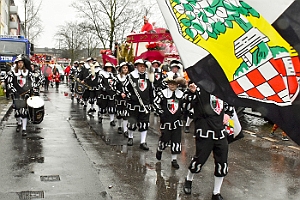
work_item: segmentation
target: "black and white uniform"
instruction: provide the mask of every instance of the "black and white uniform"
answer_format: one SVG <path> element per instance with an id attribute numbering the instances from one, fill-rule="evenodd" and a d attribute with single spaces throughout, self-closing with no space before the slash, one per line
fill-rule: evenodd
<path id="1" fill-rule="evenodd" d="M 76 92 L 76 82 L 80 81 L 79 77 L 83 67 L 83 65 L 79 65 L 75 71 L 74 69 L 74 78 L 75 76 L 74 80 L 75 84 L 74 82 L 74 92 L 76 95 L 77 101 L 79 104 L 80 100 L 82 100 L 82 95 L 84 94 L 78 94 L 80 93 Z"/>
<path id="2" fill-rule="evenodd" d="M 155 90 L 154 95 L 158 92 L 167 87 L 165 83 L 164 81 L 163 83 L 163 79 L 166 78 L 166 75 L 164 75 L 161 68 L 159 67 L 157 68 L 153 68 L 154 72 L 154 79 L 153 83 L 154 87 Z"/>
<path id="3" fill-rule="evenodd" d="M 116 118 L 119 119 L 128 119 L 126 118 L 130 115 L 129 114 L 127 107 L 126 99 L 123 99 L 121 96 L 122 93 L 125 93 L 123 89 L 126 78 L 127 75 L 123 75 L 123 78 L 119 73 L 116 77 L 115 81 L 113 85 L 115 85 L 116 91 L 115 101 L 116 103 Z"/>
<path id="4" fill-rule="evenodd" d="M 169 142 L 171 141 L 171 154 L 180 154 L 181 150 L 181 128 L 183 125 L 182 119 L 183 107 L 183 92 L 177 89 L 174 91 L 172 91 L 168 88 L 167 88 L 159 92 L 158 92 L 154 100 L 154 106 L 155 110 L 160 116 L 160 126 L 161 136 L 159 139 L 158 150 L 161 151 L 168 147 Z"/>
<path id="5" fill-rule="evenodd" d="M 153 103 L 154 97 L 153 92 L 154 88 L 153 87 L 153 83 L 151 83 L 148 77 L 147 73 L 142 73 L 144 74 L 139 73 L 137 69 L 133 71 L 128 75 L 124 84 L 124 90 L 127 97 L 127 107 L 129 112 L 128 125 L 128 129 L 131 131 L 135 131 L 138 127 L 138 131 L 142 132 L 143 131 L 147 131 L 149 126 L 149 118 L 151 107 Z M 139 95 L 142 100 L 145 107 L 149 112 L 147 114 L 143 106 L 141 106 L 137 96 L 136 95 L 133 89 L 134 86 Z M 131 79 L 134 85 L 133 86 L 130 82 L 130 78 Z"/>
<path id="6" fill-rule="evenodd" d="M 191 93 L 190 100 L 191 104 L 194 109 L 194 114 L 196 149 L 196 153 L 192 160 L 190 164 L 189 169 L 191 173 L 199 173 L 201 169 L 207 160 L 212 150 L 213 151 L 215 163 L 215 170 L 214 175 L 217 177 L 223 177 L 227 175 L 228 171 L 228 165 L 227 161 L 228 153 L 228 148 L 227 133 L 224 126 L 223 121 L 224 115 L 225 113 L 231 116 L 233 115 L 233 107 L 229 105 L 220 99 L 213 95 L 207 92 L 203 88 L 198 87 L 195 93 Z"/>
<path id="7" fill-rule="evenodd" d="M 92 109 L 94 109 L 93 106 L 96 101 L 97 101 L 97 97 L 99 93 L 100 89 L 100 85 L 99 68 L 100 67 L 95 68 L 95 72 L 94 76 L 91 72 L 91 70 L 89 70 L 89 74 L 87 77 L 86 76 L 85 83 L 90 87 L 88 88 L 89 100 L 90 105 L 91 103 Z"/>
<path id="8" fill-rule="evenodd" d="M 103 71 L 103 70 L 99 72 L 100 84 L 100 91 L 97 99 L 97 103 L 99 107 L 99 113 L 102 115 L 107 113 L 110 114 L 115 114 L 116 110 L 115 105 L 115 101 L 116 89 L 114 83 L 116 78 L 112 72 Z"/>
<path id="9" fill-rule="evenodd" d="M 86 80 L 89 76 L 91 73 L 90 69 L 90 65 L 87 63 L 85 63 L 81 69 L 81 71 L 79 73 L 79 77 L 78 77 L 80 81 L 84 81 L 85 83 L 83 84 L 86 84 Z M 88 106 L 86 105 L 88 100 L 89 100 L 90 96 L 90 92 L 87 88 L 83 93 L 82 98 L 84 102 L 84 107 Z"/>
<path id="10" fill-rule="evenodd" d="M 38 96 L 40 95 L 40 86 L 42 86 L 45 82 L 45 78 L 43 74 L 42 75 L 41 70 L 37 69 L 35 69 L 33 73 L 34 82 L 35 87 L 32 88 L 33 92 L 33 95 Z"/>
<path id="11" fill-rule="evenodd" d="M 15 113 L 15 117 L 18 118 L 28 118 L 28 111 L 26 102 L 27 98 L 29 98 L 31 94 L 31 90 L 36 87 L 33 74 L 29 70 L 25 69 L 25 71 L 23 70 L 18 69 L 16 73 L 14 68 L 7 74 L 8 75 L 7 79 L 8 85 L 8 87 L 11 91 L 14 103 Z"/>
<path id="12" fill-rule="evenodd" d="M 70 70 L 69 79 L 71 84 L 70 85 L 70 90 L 72 94 L 72 98 L 75 94 L 75 81 L 77 77 L 77 67 L 73 66 L 72 66 Z"/>

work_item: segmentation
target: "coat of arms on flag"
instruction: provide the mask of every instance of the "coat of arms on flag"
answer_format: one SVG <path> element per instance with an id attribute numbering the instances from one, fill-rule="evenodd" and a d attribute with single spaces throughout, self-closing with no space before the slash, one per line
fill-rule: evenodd
<path id="1" fill-rule="evenodd" d="M 179 107 L 179 103 L 178 99 L 174 98 L 176 99 L 168 99 L 167 102 L 168 110 L 171 112 L 169 113 L 175 114 L 177 111 Z"/>
<path id="2" fill-rule="evenodd" d="M 143 91 L 147 88 L 147 81 L 144 79 L 140 79 L 138 80 L 138 84 L 140 91 L 144 92 Z"/>
<path id="3" fill-rule="evenodd" d="M 272 103 L 279 105 L 290 105 L 299 92 L 297 77 L 300 73 L 300 66 L 297 52 L 286 42 L 258 12 L 249 5 L 243 1 L 233 0 L 169 0 L 171 11 L 176 20 L 178 26 L 178 30 L 184 39 L 204 49 L 212 54 L 217 60 L 222 67 L 233 90 L 239 97 Z"/>

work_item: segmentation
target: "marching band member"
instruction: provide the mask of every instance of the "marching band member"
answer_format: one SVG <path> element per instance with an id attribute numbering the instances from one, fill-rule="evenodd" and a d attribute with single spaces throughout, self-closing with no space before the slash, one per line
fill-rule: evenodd
<path id="1" fill-rule="evenodd" d="M 170 77 L 175 77 L 173 76 L 177 77 L 180 76 L 178 77 L 183 77 L 183 66 L 181 62 L 177 60 L 172 60 L 170 63 L 170 65 L 171 71 L 167 72 L 167 76 Z"/>
<path id="2" fill-rule="evenodd" d="M 155 94 L 163 89 L 167 88 L 166 87 L 166 86 L 163 81 L 163 80 L 165 77 L 164 73 L 163 75 L 163 70 L 160 68 L 161 64 L 161 62 L 157 60 L 153 60 L 155 61 L 152 61 L 152 66 L 154 69 L 154 79 L 153 83 L 155 90 Z"/>
<path id="3" fill-rule="evenodd" d="M 34 82 L 34 77 L 32 73 L 25 66 L 25 62 L 30 63 L 29 59 L 23 56 L 18 56 L 15 61 L 16 67 L 9 72 L 8 73 L 8 86 L 11 91 L 13 97 L 15 113 L 15 116 L 17 120 L 17 125 L 16 132 L 20 132 L 22 127 L 22 136 L 26 136 L 27 135 L 27 131 L 26 131 L 29 115 L 26 102 L 27 98 L 29 98 L 31 89 L 36 86 Z M 30 67 L 29 65 L 28 68 Z"/>
<path id="4" fill-rule="evenodd" d="M 91 106 L 92 107 L 88 110 L 88 114 L 91 115 L 95 112 L 96 112 L 96 108 L 95 110 L 94 105 L 95 102 L 100 89 L 99 78 L 100 64 L 97 62 L 94 63 L 96 64 L 90 64 L 90 73 L 86 79 L 85 82 L 89 87 L 89 102 Z"/>
<path id="5" fill-rule="evenodd" d="M 84 65 L 83 65 L 78 77 L 79 81 L 83 84 L 86 84 L 86 80 L 89 76 L 91 74 L 90 65 L 92 65 L 94 61 L 94 59 L 90 57 L 86 60 L 86 61 Z M 86 109 L 88 100 L 89 100 L 90 95 L 90 91 L 87 89 L 86 89 L 83 94 L 82 96 L 84 105 L 83 106 L 84 109 Z"/>
<path id="6" fill-rule="evenodd" d="M 124 132 L 124 136 L 127 137 L 128 137 L 128 126 L 127 128 L 128 122 L 128 117 L 129 115 L 126 102 L 126 96 L 123 90 L 124 83 L 129 72 L 129 67 L 128 63 L 124 62 L 122 62 L 119 67 L 119 73 L 117 76 L 115 86 L 116 84 L 116 114 L 117 116 L 116 117 L 118 121 L 118 133 L 121 134 Z M 122 118 L 123 119 L 123 132 L 122 130 Z"/>
<path id="7" fill-rule="evenodd" d="M 171 164 L 175 169 L 179 169 L 179 166 L 177 162 L 177 155 L 181 153 L 181 128 L 183 125 L 182 119 L 183 109 L 183 92 L 178 89 L 178 85 L 185 86 L 186 80 L 181 77 L 177 77 L 174 79 L 170 76 L 163 80 L 167 83 L 168 87 L 163 90 L 158 92 L 154 100 L 154 106 L 156 113 L 159 113 L 160 117 L 160 126 L 161 138 L 160 136 L 156 156 L 157 160 L 161 160 L 162 155 L 162 151 L 166 149 L 171 141 L 171 149 L 172 159 Z"/>
<path id="8" fill-rule="evenodd" d="M 79 76 L 82 70 L 85 63 L 84 61 L 80 61 L 76 71 L 75 72 L 75 79 L 73 80 L 77 81 L 80 81 Z M 74 88 L 75 92 L 77 101 L 77 103 L 80 103 L 80 101 L 83 106 L 84 104 L 84 103 L 82 99 L 82 94 L 79 94 L 75 89 L 76 85 L 75 83 Z"/>
<path id="9" fill-rule="evenodd" d="M 72 95 L 71 93 L 71 98 L 73 101 L 75 94 L 75 80 L 77 72 L 77 70 L 79 63 L 78 61 L 74 61 L 73 65 L 70 70 L 69 75 L 70 84 L 70 88 Z"/>
<path id="10" fill-rule="evenodd" d="M 113 81 L 114 83 L 116 78 L 114 75 L 116 72 L 115 68 L 113 64 L 109 62 L 107 62 L 104 67 L 102 72 L 101 70 L 100 75 L 100 94 L 98 97 L 97 103 L 99 107 L 98 117 L 99 123 L 102 123 L 103 115 L 107 113 L 109 114 L 110 120 L 110 124 L 111 126 L 115 126 L 114 117 L 116 109 L 115 108 L 115 97 L 116 93 L 115 90 L 115 86 L 113 85 Z"/>
<path id="11" fill-rule="evenodd" d="M 127 145 L 132 147 L 133 143 L 133 133 L 138 127 L 138 130 L 141 134 L 140 148 L 144 150 L 149 150 L 146 141 L 147 132 L 149 125 L 149 119 L 151 107 L 154 98 L 153 91 L 154 90 L 153 85 L 149 80 L 148 75 L 146 71 L 147 67 L 151 67 L 151 63 L 145 62 L 141 58 L 135 61 L 136 69 L 130 73 L 127 77 L 124 85 L 124 89 L 127 99 L 127 104 L 129 112 L 128 125 L 128 140 Z"/>
<path id="12" fill-rule="evenodd" d="M 44 84 L 45 80 L 45 78 L 43 74 L 42 74 L 40 69 L 38 65 L 36 63 L 32 63 L 31 66 L 33 73 L 34 80 L 35 84 L 35 87 L 33 87 L 33 95 L 38 96 L 40 95 L 40 86 Z"/>
<path id="13" fill-rule="evenodd" d="M 184 192 L 187 194 L 191 194 L 192 181 L 195 173 L 200 173 L 203 166 L 209 157 L 212 151 L 214 155 L 215 170 L 214 173 L 214 188 L 212 196 L 212 200 L 221 200 L 223 199 L 220 193 L 221 186 L 224 178 L 228 172 L 228 142 L 227 137 L 228 133 L 225 129 L 225 124 L 227 124 L 230 116 L 233 116 L 234 108 L 225 102 L 192 83 L 188 86 L 193 96 L 190 97 L 192 106 L 194 110 L 195 137 L 196 149 L 196 153 L 190 164 L 189 169 L 184 185 Z"/>

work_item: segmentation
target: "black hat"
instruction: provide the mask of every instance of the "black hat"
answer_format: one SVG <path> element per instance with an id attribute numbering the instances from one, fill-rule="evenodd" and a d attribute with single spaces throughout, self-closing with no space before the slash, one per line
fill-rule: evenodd
<path id="1" fill-rule="evenodd" d="M 134 63 L 134 66 L 137 66 L 139 64 L 144 64 L 146 68 L 147 66 L 147 68 L 151 67 L 151 62 L 150 62 L 146 60 L 141 59 L 137 59 Z"/>
<path id="2" fill-rule="evenodd" d="M 96 61 L 94 58 L 90 57 L 86 59 L 86 62 L 92 61 Z"/>
<path id="3" fill-rule="evenodd" d="M 32 71 L 31 64 L 31 62 L 29 58 L 23 54 L 19 54 L 21 55 L 18 55 L 14 62 L 17 63 L 20 61 L 23 61 L 24 63 L 25 68 L 29 70 L 30 71 Z"/>
<path id="4" fill-rule="evenodd" d="M 119 65 L 118 70 L 120 73 L 121 71 L 123 66 L 127 66 L 129 71 L 129 66 L 127 62 L 123 62 Z"/>
<path id="5" fill-rule="evenodd" d="M 157 63 L 159 65 L 161 65 L 161 62 L 157 60 L 152 61 L 152 64 Z"/>
<path id="6" fill-rule="evenodd" d="M 170 67 L 173 68 L 174 67 L 178 67 L 179 69 L 183 69 L 183 66 L 181 62 L 177 60 L 172 60 L 170 63 Z"/>

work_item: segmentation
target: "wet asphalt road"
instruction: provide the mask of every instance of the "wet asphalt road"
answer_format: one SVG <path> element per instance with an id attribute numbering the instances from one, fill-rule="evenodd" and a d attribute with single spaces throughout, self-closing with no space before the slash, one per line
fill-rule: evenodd
<path id="1" fill-rule="evenodd" d="M 183 150 L 178 159 L 180 170 L 174 170 L 171 166 L 171 157 L 169 149 L 164 151 L 162 161 L 157 162 L 155 155 L 159 134 L 156 130 L 158 124 L 157 119 L 151 118 L 151 129 L 148 134 L 147 141 L 150 151 L 139 150 L 139 133 L 134 134 L 134 146 L 130 147 L 126 146 L 127 139 L 118 134 L 116 127 L 110 127 L 108 118 L 104 118 L 102 126 L 96 118 L 87 115 L 80 104 L 71 101 L 66 85 L 61 85 L 58 92 L 51 88 L 48 93 L 41 94 L 45 101 L 45 109 L 46 115 L 43 122 L 38 125 L 29 124 L 27 139 L 15 133 L 16 124 L 12 115 L 3 123 L 0 135 L 0 153 L 1 157 L 0 172 L 0 200 L 29 199 L 58 199 L 125 199 L 136 200 L 145 199 L 149 200 L 178 199 L 210 199 L 213 186 L 213 175 L 214 167 L 212 156 L 203 168 L 201 173 L 196 175 L 193 184 L 192 195 L 185 195 L 182 190 L 183 183 L 190 160 L 194 152 L 194 143 L 192 133 L 183 133 Z M 280 130 L 273 139 L 268 136 L 271 126 L 262 119 L 246 115 L 242 120 L 245 138 L 230 145 L 229 160 L 229 175 L 225 178 L 221 191 L 225 200 L 247 200 L 268 199 L 283 200 L 287 199 L 298 200 L 300 195 L 300 148 L 291 141 L 284 142 L 280 140 Z M 59 179 L 54 175 L 59 175 Z M 41 180 L 46 176 L 46 180 Z"/>

